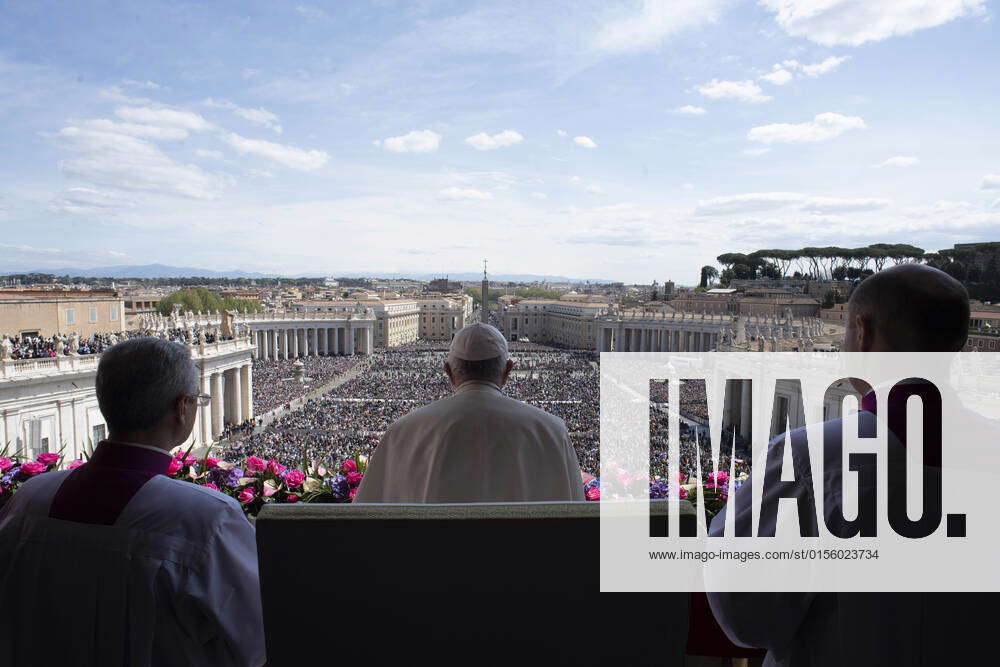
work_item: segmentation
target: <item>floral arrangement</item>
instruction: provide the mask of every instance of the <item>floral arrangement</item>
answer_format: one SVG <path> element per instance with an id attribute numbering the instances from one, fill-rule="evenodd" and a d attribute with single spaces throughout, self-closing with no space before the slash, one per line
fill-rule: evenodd
<path id="1" fill-rule="evenodd" d="M 266 460 L 249 455 L 242 465 L 224 461 L 209 455 L 210 451 L 203 457 L 192 456 L 189 451 L 175 453 L 167 474 L 173 478 L 198 484 L 233 497 L 238 500 L 248 516 L 256 516 L 265 504 L 309 502 L 326 503 L 348 503 L 354 499 L 367 467 L 367 457 L 361 455 L 353 459 L 346 459 L 337 466 L 329 468 L 323 463 L 304 459 L 300 468 L 287 467 L 275 460 Z"/>
<path id="2" fill-rule="evenodd" d="M 64 457 L 59 453 L 40 453 L 35 460 L 27 460 L 16 453 L 7 457 L 9 443 L 0 454 L 0 507 L 2 507 L 22 483 L 40 474 L 58 469 Z M 83 461 L 70 463 L 67 468 L 72 469 L 81 465 Z"/>

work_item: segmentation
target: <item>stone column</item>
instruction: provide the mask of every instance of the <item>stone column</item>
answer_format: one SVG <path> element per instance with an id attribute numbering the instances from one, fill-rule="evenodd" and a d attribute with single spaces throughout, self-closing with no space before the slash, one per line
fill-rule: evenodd
<path id="1" fill-rule="evenodd" d="M 212 402 L 211 406 L 212 420 L 212 426 L 211 430 L 212 440 L 216 440 L 223 430 L 224 414 L 224 402 L 222 376 L 219 372 L 211 373 L 211 390 Z"/>
<path id="2" fill-rule="evenodd" d="M 201 444 L 207 444 L 211 442 L 213 438 L 212 427 L 212 404 L 214 404 L 214 395 L 211 404 L 207 406 L 199 406 L 199 429 Z M 201 393 L 212 395 L 211 376 L 207 374 L 203 374 L 201 380 Z"/>
<path id="3" fill-rule="evenodd" d="M 328 356 L 328 328 L 322 327 L 318 329 L 319 352 L 321 356 Z"/>
<path id="4" fill-rule="evenodd" d="M 309 331 L 309 341 L 308 346 L 310 355 L 314 356 L 318 356 L 318 337 L 316 328 L 311 328 Z"/>
<path id="5" fill-rule="evenodd" d="M 244 419 L 249 419 L 253 417 L 254 413 L 252 394 L 252 365 L 246 364 L 240 367 L 241 387 L 241 411 Z"/>
<path id="6" fill-rule="evenodd" d="M 354 331 L 352 327 L 348 326 L 346 330 L 346 353 L 349 355 L 355 355 L 354 342 L 355 344 L 354 335 Z"/>
<path id="7" fill-rule="evenodd" d="M 281 358 L 287 361 L 290 357 L 289 354 L 290 350 L 289 337 L 288 335 L 289 331 L 283 327 L 280 331 L 281 351 Z"/>
<path id="8" fill-rule="evenodd" d="M 339 327 L 335 327 L 331 329 L 332 337 L 332 343 L 331 352 L 334 356 L 341 352 L 340 348 L 340 344 L 339 340 L 341 328 Z"/>
<path id="9" fill-rule="evenodd" d="M 227 394 L 231 407 L 228 423 L 233 424 L 239 424 L 243 421 L 242 416 L 242 386 L 240 374 L 240 370 L 238 368 L 227 371 L 228 375 L 226 384 L 227 386 Z"/>
<path id="10" fill-rule="evenodd" d="M 308 356 L 307 337 L 307 330 L 303 328 L 297 329 L 296 330 L 295 334 L 298 341 L 299 356 L 302 357 Z"/>
<path id="11" fill-rule="evenodd" d="M 272 355 L 271 359 L 278 359 L 278 329 L 269 329 L 269 336 L 271 345 Z"/>

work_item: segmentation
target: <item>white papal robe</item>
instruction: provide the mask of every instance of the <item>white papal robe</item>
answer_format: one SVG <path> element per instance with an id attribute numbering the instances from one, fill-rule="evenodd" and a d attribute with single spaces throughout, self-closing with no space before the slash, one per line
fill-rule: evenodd
<path id="1" fill-rule="evenodd" d="M 389 426 L 372 457 L 354 502 L 383 503 L 452 503 L 585 500 L 579 463 L 562 419 L 503 394 L 498 386 L 490 382 L 464 382 L 452 395 L 409 413 Z"/>
<path id="2" fill-rule="evenodd" d="M 73 471 L 48 472 L 24 483 L 0 513 L 0 638 L 4 665 L 78 665 L 139 667 L 149 665 L 261 665 L 264 661 L 264 639 L 254 530 L 235 499 L 208 488 L 163 476 L 171 457 L 158 449 L 103 441 L 88 463 Z"/>

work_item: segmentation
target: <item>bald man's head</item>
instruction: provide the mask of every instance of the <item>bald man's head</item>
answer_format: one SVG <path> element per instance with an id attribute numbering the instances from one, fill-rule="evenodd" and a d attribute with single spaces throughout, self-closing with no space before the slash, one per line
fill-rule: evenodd
<path id="1" fill-rule="evenodd" d="M 884 270 L 865 279 L 853 290 L 848 307 L 848 322 L 844 345 L 844 351 L 920 351 L 935 352 L 958 351 L 964 347 L 967 338 L 970 315 L 968 293 L 961 283 L 940 270 L 922 264 L 904 264 Z"/>

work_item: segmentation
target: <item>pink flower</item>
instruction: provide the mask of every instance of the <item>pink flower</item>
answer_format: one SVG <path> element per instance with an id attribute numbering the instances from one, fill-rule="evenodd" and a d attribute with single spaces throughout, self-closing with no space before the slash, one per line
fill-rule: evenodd
<path id="1" fill-rule="evenodd" d="M 298 502 L 300 498 L 298 495 L 294 494 L 288 494 L 285 499 L 286 504 L 287 503 L 293 503 Z"/>
<path id="2" fill-rule="evenodd" d="M 167 474 L 171 476 L 175 475 L 179 471 L 180 471 L 183 465 L 180 459 L 174 458 L 171 462 L 167 470 Z"/>
<path id="3" fill-rule="evenodd" d="M 287 472 L 284 478 L 286 485 L 291 489 L 300 487 L 304 481 L 306 477 L 305 473 L 296 469 L 292 469 Z"/>
<path id="4" fill-rule="evenodd" d="M 707 476 L 707 480 L 721 485 L 727 483 L 729 479 L 728 473 L 724 471 L 715 471 Z"/>
<path id="5" fill-rule="evenodd" d="M 601 495 L 600 488 L 595 486 L 590 488 L 586 490 L 585 494 L 586 500 L 591 501 L 598 501 L 601 499 Z"/>
<path id="6" fill-rule="evenodd" d="M 183 462 L 185 466 L 190 466 L 196 463 L 198 460 L 196 457 L 189 455 L 185 457 Z"/>
<path id="7" fill-rule="evenodd" d="M 685 499 L 689 496 L 687 490 L 682 487 L 681 486 L 679 493 L 679 498 L 681 499 Z"/>
<path id="8" fill-rule="evenodd" d="M 27 476 L 33 476 L 45 472 L 48 466 L 42 463 L 30 461 L 22 464 L 20 469 L 23 474 Z"/>
<path id="9" fill-rule="evenodd" d="M 260 472 L 265 470 L 267 466 L 264 460 L 253 456 L 248 456 L 246 460 L 246 471 L 250 473 Z"/>
<path id="10" fill-rule="evenodd" d="M 342 463 L 341 470 L 344 474 L 352 473 L 357 471 L 357 466 L 355 461 L 351 459 L 347 459 Z"/>
<path id="11" fill-rule="evenodd" d="M 205 460 L 206 469 L 212 469 L 217 468 L 220 461 L 220 459 L 215 457 L 207 457 Z"/>
<path id="12" fill-rule="evenodd" d="M 363 478 L 363 474 L 356 472 L 349 472 L 346 476 L 348 483 L 351 487 L 355 487 L 359 485 Z"/>
<path id="13" fill-rule="evenodd" d="M 47 466 L 57 463 L 61 457 L 58 453 L 42 453 L 37 456 L 37 461 Z"/>
<path id="14" fill-rule="evenodd" d="M 286 470 L 287 467 L 272 459 L 267 462 L 267 469 L 271 472 L 275 474 L 280 476 L 282 472 Z"/>
<path id="15" fill-rule="evenodd" d="M 0 457 L 0 472 L 4 472 L 14 466 L 14 462 L 12 459 L 4 457 Z"/>
<path id="16" fill-rule="evenodd" d="M 358 490 L 355 486 L 355 488 L 351 488 L 349 494 L 349 498 L 352 502 L 357 494 Z"/>
<path id="17" fill-rule="evenodd" d="M 219 490 L 217 486 L 213 483 L 210 482 L 203 485 L 204 487 L 212 489 L 217 491 Z"/>
<path id="18" fill-rule="evenodd" d="M 255 497 L 253 489 L 249 487 L 242 490 L 238 495 L 238 500 L 242 503 L 247 503 L 252 501 Z"/>
<path id="19" fill-rule="evenodd" d="M 85 465 L 85 461 L 77 459 L 68 464 L 67 469 L 73 470 L 83 465 Z"/>

